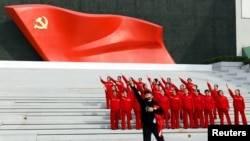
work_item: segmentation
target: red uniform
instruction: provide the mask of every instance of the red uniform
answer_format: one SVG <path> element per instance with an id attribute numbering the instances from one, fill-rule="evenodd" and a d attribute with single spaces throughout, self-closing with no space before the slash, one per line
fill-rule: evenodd
<path id="1" fill-rule="evenodd" d="M 155 89 L 157 88 L 155 87 L 157 87 L 159 82 L 157 78 L 156 80 L 156 78 L 152 81 L 150 77 L 147 78 L 150 84 L 152 90 Z"/>
<path id="2" fill-rule="evenodd" d="M 114 130 L 118 129 L 120 127 L 118 127 L 120 115 L 120 98 L 119 98 L 116 90 L 115 92 L 114 90 L 113 95 L 111 99 L 110 106 L 110 117 L 111 129 Z"/>
<path id="3" fill-rule="evenodd" d="M 228 99 L 227 97 L 223 95 L 223 91 L 221 90 L 217 91 L 219 92 L 219 95 L 212 93 L 211 93 L 212 95 L 218 103 L 218 111 L 220 120 L 220 124 L 223 125 L 224 125 L 224 116 L 226 117 L 228 125 L 229 125 L 233 124 L 231 123 L 231 119 L 229 115 L 229 108 L 230 108 Z"/>
<path id="4" fill-rule="evenodd" d="M 245 104 L 244 99 L 240 94 L 239 89 L 234 90 L 238 92 L 237 94 L 232 92 L 232 91 L 229 87 L 228 89 L 229 93 L 233 100 L 234 114 L 235 125 L 239 125 L 240 124 L 239 121 L 239 112 L 241 115 L 242 119 L 242 123 L 243 125 L 247 125 L 247 121 L 245 113 Z"/>
<path id="5" fill-rule="evenodd" d="M 138 78 L 138 81 L 136 81 L 136 80 L 132 78 L 133 83 L 135 84 L 137 88 L 141 93 L 142 95 L 144 90 L 144 84 L 145 84 L 142 80 L 142 78 Z M 141 96 L 144 97 L 143 95 Z"/>
<path id="6" fill-rule="evenodd" d="M 161 90 L 161 93 L 159 101 L 159 105 L 162 107 L 163 111 L 163 119 L 165 122 L 165 128 L 169 128 L 168 120 L 169 120 L 170 103 L 169 97 L 165 94 L 164 90 Z"/>
<path id="7" fill-rule="evenodd" d="M 211 93 L 213 98 L 214 98 L 215 106 L 216 107 L 213 111 L 214 119 L 217 119 L 217 111 L 219 116 L 222 114 L 218 112 L 220 112 L 218 108 L 219 108 L 219 102 L 217 98 L 215 97 L 220 94 L 217 92 L 219 91 L 218 88 L 218 84 L 216 88 L 215 89 L 215 86 L 213 90 L 212 87 L 210 83 L 208 82 L 207 81 L 207 85 Z"/>
<path id="8" fill-rule="evenodd" d="M 194 89 L 195 91 L 194 86 L 194 85 L 191 80 L 192 79 L 188 78 L 189 81 L 185 81 L 184 79 L 180 78 L 179 77 L 180 80 L 186 87 L 189 91 L 189 92 L 194 93 Z"/>
<path id="9" fill-rule="evenodd" d="M 165 85 L 162 84 L 162 82 L 159 82 L 160 85 L 164 90 L 167 96 L 168 94 L 168 96 L 171 95 L 173 90 L 177 90 L 175 88 L 171 87 L 169 83 L 165 83 Z"/>
<path id="10" fill-rule="evenodd" d="M 136 123 L 135 128 L 138 130 L 142 128 L 141 117 L 141 109 L 140 105 L 138 101 L 134 96 L 133 98 L 133 109 L 135 116 L 136 119 L 135 120 Z"/>
<path id="11" fill-rule="evenodd" d="M 133 96 L 129 94 L 127 90 L 124 90 L 122 94 L 121 103 L 121 125 L 123 130 L 127 128 L 128 129 L 132 129 L 131 124 L 131 122 L 130 122 L 132 118 L 131 111 L 132 113 L 132 102 L 133 102 L 131 97 Z"/>
<path id="12" fill-rule="evenodd" d="M 194 127 L 196 128 L 200 127 L 204 128 L 205 127 L 204 114 L 204 96 L 200 94 L 196 91 L 196 92 L 193 96 L 195 110 L 194 108 Z"/>
<path id="13" fill-rule="evenodd" d="M 103 84 L 105 88 L 105 92 L 106 104 L 106 108 L 110 108 L 110 100 L 112 96 L 113 91 L 112 87 L 114 86 L 114 83 L 112 82 L 110 77 L 108 75 L 107 80 L 108 81 L 104 81 L 100 76 L 100 80 L 102 84 Z"/>
<path id="14" fill-rule="evenodd" d="M 170 99 L 170 103 L 171 119 L 171 128 L 174 129 L 178 129 L 180 125 L 179 124 L 180 112 L 182 108 L 182 101 L 181 101 L 182 99 L 180 95 L 175 93 L 177 92 L 175 91 L 173 91 L 173 94 L 169 97 Z"/>
<path id="15" fill-rule="evenodd" d="M 205 127 L 208 127 L 208 125 L 214 125 L 214 121 L 213 110 L 215 107 L 214 100 L 212 96 L 211 95 L 209 90 L 205 90 L 204 103 L 204 109 L 205 123 Z"/>
<path id="16" fill-rule="evenodd" d="M 185 93 L 182 98 L 182 102 L 183 116 L 183 126 L 185 129 L 188 128 L 188 121 L 190 124 L 190 128 L 193 128 L 194 126 L 193 118 L 194 106 L 193 96 L 190 94 L 192 93 L 186 92 Z M 188 91 L 187 88 L 185 91 Z"/>
<path id="17" fill-rule="evenodd" d="M 166 78 L 168 79 L 166 80 L 163 78 L 161 78 L 161 80 L 165 86 L 168 84 L 169 84 L 170 89 L 173 90 L 173 89 L 178 90 L 178 89 L 175 84 L 172 83 L 170 78 Z"/>
<path id="18" fill-rule="evenodd" d="M 122 78 L 123 77 L 119 76 L 117 78 L 117 80 L 116 80 L 111 77 L 110 77 L 112 82 L 116 85 L 119 91 L 121 92 L 126 89 L 126 86 L 122 80 Z M 118 96 L 121 98 L 121 95 Z"/>

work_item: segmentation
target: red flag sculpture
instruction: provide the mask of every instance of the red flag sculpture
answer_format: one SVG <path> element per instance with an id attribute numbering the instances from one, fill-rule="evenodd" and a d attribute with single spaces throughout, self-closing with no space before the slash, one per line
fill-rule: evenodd
<path id="1" fill-rule="evenodd" d="M 47 61 L 59 61 L 82 62 L 102 62 L 135 63 L 164 63 L 173 64 L 175 63 L 171 56 L 166 49 L 162 40 L 162 35 L 163 29 L 161 26 L 145 21 L 138 19 L 125 16 L 102 14 L 87 14 L 61 8 L 49 5 L 37 4 L 26 4 L 22 5 L 15 5 L 5 6 L 5 9 L 10 16 L 23 33 L 28 40 L 42 58 Z"/>

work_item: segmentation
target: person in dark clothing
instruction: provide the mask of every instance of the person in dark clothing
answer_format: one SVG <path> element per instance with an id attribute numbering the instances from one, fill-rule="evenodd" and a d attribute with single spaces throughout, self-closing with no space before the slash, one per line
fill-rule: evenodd
<path id="1" fill-rule="evenodd" d="M 130 83 L 132 89 L 136 98 L 140 104 L 141 110 L 141 118 L 143 130 L 143 141 L 151 141 L 151 134 L 153 133 L 157 141 L 164 141 L 164 139 L 162 131 L 164 127 L 163 120 L 163 110 L 161 106 L 155 101 L 153 100 L 153 96 L 151 92 L 150 91 L 146 91 L 145 94 L 145 98 L 143 99 L 140 95 L 137 88 L 136 87 L 133 83 Z"/>

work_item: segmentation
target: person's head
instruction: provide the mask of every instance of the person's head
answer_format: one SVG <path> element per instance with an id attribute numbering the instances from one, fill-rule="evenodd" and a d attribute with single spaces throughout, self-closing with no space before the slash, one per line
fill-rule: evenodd
<path id="1" fill-rule="evenodd" d="M 111 81 L 111 77 L 109 76 L 107 76 L 107 81 Z"/>
<path id="2" fill-rule="evenodd" d="M 200 89 L 196 89 L 197 93 L 200 94 L 201 94 Z"/>
<path id="3" fill-rule="evenodd" d="M 153 97 L 153 94 L 149 91 L 145 91 L 145 99 L 148 101 L 152 101 Z"/>
<path id="4" fill-rule="evenodd" d="M 194 92 L 195 95 L 199 95 L 199 90 L 197 89 L 195 89 Z"/>
<path id="5" fill-rule="evenodd" d="M 165 93 L 164 89 L 160 89 L 160 92 L 163 97 L 165 94 Z"/>
<path id="6" fill-rule="evenodd" d="M 191 78 L 187 78 L 187 82 L 190 82 L 191 84 L 192 80 Z"/>
<path id="7" fill-rule="evenodd" d="M 180 84 L 180 90 L 184 90 L 185 86 L 184 84 Z"/>
<path id="8" fill-rule="evenodd" d="M 142 78 L 140 76 L 138 79 L 139 82 L 142 82 Z"/>
<path id="9" fill-rule="evenodd" d="M 156 78 L 155 77 L 153 81 L 156 83 L 158 83 L 158 79 Z"/>
<path id="10" fill-rule="evenodd" d="M 239 89 L 235 89 L 235 93 L 236 95 L 240 95 L 240 90 Z"/>
<path id="11" fill-rule="evenodd" d="M 115 96 L 116 97 L 118 93 L 118 91 L 117 90 L 113 90 L 113 96 Z"/>
<path id="12" fill-rule="evenodd" d="M 207 90 L 204 90 L 205 95 L 210 95 L 210 90 L 206 89 Z"/>
<path id="13" fill-rule="evenodd" d="M 177 95 L 175 88 L 174 90 L 173 88 L 172 93 L 174 96 Z"/>
<path id="14" fill-rule="evenodd" d="M 193 87 L 194 90 L 198 89 L 198 85 L 194 84 Z"/>
<path id="15" fill-rule="evenodd" d="M 170 88 L 170 83 L 167 82 L 165 85 L 166 88 Z"/>
<path id="16" fill-rule="evenodd" d="M 159 84 L 156 84 L 155 87 L 157 90 L 161 90 L 159 89 L 161 88 Z"/>
<path id="17" fill-rule="evenodd" d="M 113 90 L 117 91 L 118 89 L 116 85 L 112 85 L 112 90 Z"/>
<path id="18" fill-rule="evenodd" d="M 167 80 L 167 82 L 171 83 L 171 78 L 168 77 Z"/>
<path id="19" fill-rule="evenodd" d="M 214 89 L 217 90 L 218 90 L 218 86 L 219 88 L 218 84 L 214 84 Z"/>
<path id="20" fill-rule="evenodd" d="M 125 97 L 127 97 L 128 93 L 127 90 L 123 90 L 122 95 Z"/>
<path id="21" fill-rule="evenodd" d="M 219 96 L 223 96 L 223 94 L 224 94 L 222 90 L 219 90 L 218 92 Z"/>
<path id="22" fill-rule="evenodd" d="M 117 76 L 117 80 L 120 81 L 122 80 L 122 77 L 121 76 Z"/>

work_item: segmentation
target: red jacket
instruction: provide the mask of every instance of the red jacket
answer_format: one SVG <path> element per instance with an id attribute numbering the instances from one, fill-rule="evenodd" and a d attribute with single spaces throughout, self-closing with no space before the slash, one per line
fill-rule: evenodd
<path id="1" fill-rule="evenodd" d="M 175 84 L 171 83 L 173 82 L 168 82 L 163 78 L 161 78 L 161 80 L 166 86 L 166 83 L 169 83 L 171 89 L 173 89 L 178 90 L 178 89 Z"/>
<path id="2" fill-rule="evenodd" d="M 170 98 L 170 109 L 173 110 L 181 110 L 182 108 L 182 100 L 181 96 L 177 94 L 178 95 L 171 95 Z"/>
<path id="3" fill-rule="evenodd" d="M 204 110 L 204 96 L 199 94 L 197 95 L 193 95 L 193 98 L 195 110 Z"/>
<path id="4" fill-rule="evenodd" d="M 180 80 L 186 87 L 189 91 L 193 93 L 194 91 L 194 86 L 193 88 L 194 84 L 189 82 L 188 82 L 181 78 L 180 79 Z"/>
<path id="5" fill-rule="evenodd" d="M 119 111 L 120 109 L 120 98 L 118 97 L 113 96 L 111 99 L 110 106 L 111 111 Z"/>
<path id="6" fill-rule="evenodd" d="M 215 107 L 215 105 L 213 97 L 210 95 L 204 95 L 204 110 L 213 110 Z"/>
<path id="7" fill-rule="evenodd" d="M 207 82 L 207 85 L 211 93 L 211 95 L 214 99 L 215 106 L 218 108 L 219 108 L 219 99 L 216 97 L 219 96 L 218 90 L 212 89 L 212 88 L 211 84 Z"/>
<path id="8" fill-rule="evenodd" d="M 121 110 L 127 112 L 131 112 L 132 110 L 132 102 L 133 102 L 131 97 L 127 96 L 128 97 L 122 96 L 121 101 Z"/>
<path id="9" fill-rule="evenodd" d="M 144 87 L 143 89 L 143 87 L 145 83 L 144 82 L 140 82 L 135 80 L 132 78 L 133 83 L 136 85 L 137 89 L 141 92 L 143 92 Z"/>
<path id="10" fill-rule="evenodd" d="M 229 92 L 231 97 L 232 97 L 233 101 L 233 105 L 235 109 L 244 110 L 245 109 L 245 105 L 244 98 L 240 95 L 235 95 L 232 91 L 231 89 L 228 89 Z"/>
<path id="11" fill-rule="evenodd" d="M 110 97 L 112 94 L 112 90 L 113 92 L 112 87 L 114 84 L 112 81 L 105 81 L 102 79 L 100 79 L 101 83 L 104 84 L 105 90 L 109 95 L 110 93 Z"/>
<path id="12" fill-rule="evenodd" d="M 182 98 L 182 108 L 188 110 L 194 110 L 194 105 L 193 96 L 190 94 L 186 95 L 183 95 Z"/>
<path id="13" fill-rule="evenodd" d="M 126 87 L 125 86 L 123 81 L 119 81 L 114 79 L 111 77 L 111 80 L 114 84 L 115 82 L 115 84 L 118 88 L 118 90 L 122 92 Z"/>
<path id="14" fill-rule="evenodd" d="M 164 95 L 161 95 L 159 101 L 159 105 L 162 107 L 163 111 L 168 111 L 170 108 L 170 101 L 168 96 L 166 95 L 162 96 Z"/>

